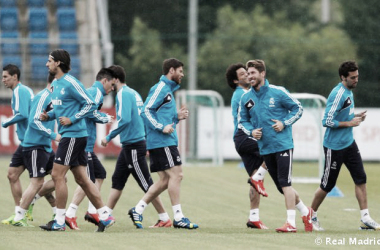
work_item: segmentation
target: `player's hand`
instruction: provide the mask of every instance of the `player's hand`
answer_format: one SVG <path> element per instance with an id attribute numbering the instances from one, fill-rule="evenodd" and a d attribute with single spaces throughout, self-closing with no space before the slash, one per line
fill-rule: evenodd
<path id="1" fill-rule="evenodd" d="M 59 134 L 58 133 L 55 139 L 56 142 L 60 142 L 61 138 L 61 135 Z"/>
<path id="2" fill-rule="evenodd" d="M 359 117 L 362 119 L 363 122 L 365 120 L 367 113 L 366 115 L 367 110 L 366 110 L 354 116 Z"/>
<path id="3" fill-rule="evenodd" d="M 101 141 L 101 145 L 105 147 L 109 144 L 108 143 L 106 137 L 104 137 Z"/>
<path id="4" fill-rule="evenodd" d="M 108 123 L 111 124 L 114 122 L 114 116 L 110 115 L 108 113 L 106 114 L 108 119 Z"/>
<path id="5" fill-rule="evenodd" d="M 68 126 L 72 124 L 71 120 L 69 119 L 71 118 L 65 117 L 59 117 L 59 121 L 61 125 L 66 126 Z"/>
<path id="6" fill-rule="evenodd" d="M 174 128 L 173 127 L 174 123 L 168 125 L 166 125 L 163 130 L 163 133 L 166 134 L 170 134 L 174 132 Z"/>
<path id="7" fill-rule="evenodd" d="M 260 140 L 262 136 L 262 128 L 259 128 L 252 131 L 252 137 L 256 139 L 256 140 Z"/>
<path id="8" fill-rule="evenodd" d="M 360 125 L 360 124 L 363 120 L 362 121 L 362 117 L 356 116 L 358 117 L 354 117 L 350 122 L 351 127 L 355 127 Z"/>
<path id="9" fill-rule="evenodd" d="M 284 128 L 284 124 L 280 121 L 275 119 L 270 119 L 274 122 L 276 123 L 272 125 L 272 128 L 277 132 L 281 132 Z"/>
<path id="10" fill-rule="evenodd" d="M 178 119 L 180 120 L 187 119 L 189 115 L 189 110 L 185 107 L 187 106 L 183 106 L 178 112 Z"/>
<path id="11" fill-rule="evenodd" d="M 49 117 L 45 109 L 44 111 L 43 109 L 43 113 L 40 114 L 39 120 L 43 121 L 47 121 Z"/>

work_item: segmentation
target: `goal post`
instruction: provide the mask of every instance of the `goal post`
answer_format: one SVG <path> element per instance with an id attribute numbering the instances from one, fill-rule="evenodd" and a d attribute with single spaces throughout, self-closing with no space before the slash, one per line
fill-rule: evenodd
<path id="1" fill-rule="evenodd" d="M 176 92 L 176 100 L 178 110 L 185 105 L 189 111 L 189 117 L 185 121 L 181 121 L 178 125 L 179 149 L 183 163 L 187 163 L 188 164 L 194 161 L 198 164 L 202 161 L 208 161 L 211 159 L 212 165 L 218 166 L 222 166 L 224 161 L 222 148 L 223 144 L 222 139 L 224 125 L 223 116 L 224 101 L 222 97 L 218 92 L 210 90 L 180 90 Z"/>

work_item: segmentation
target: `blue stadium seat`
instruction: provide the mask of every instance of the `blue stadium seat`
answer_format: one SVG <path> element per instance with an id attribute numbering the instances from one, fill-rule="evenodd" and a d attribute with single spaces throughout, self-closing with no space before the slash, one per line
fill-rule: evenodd
<path id="1" fill-rule="evenodd" d="M 2 56 L 2 67 L 3 67 L 9 64 L 13 64 L 17 66 L 21 69 L 22 69 L 22 60 L 21 56 L 17 55 L 14 55 L 10 56 Z"/>
<path id="2" fill-rule="evenodd" d="M 16 0 L 0 0 L 0 5 L 2 8 L 5 7 L 14 7 L 18 6 L 16 4 Z"/>
<path id="3" fill-rule="evenodd" d="M 2 32 L 1 35 L 1 41 L 2 39 L 1 46 L 1 54 L 3 55 L 20 54 L 20 48 L 19 37 L 19 33 L 17 32 Z"/>
<path id="4" fill-rule="evenodd" d="M 0 28 L 2 32 L 7 31 L 14 31 L 18 30 L 18 24 L 19 26 L 18 17 L 18 9 L 16 8 L 1 8 L 0 11 Z"/>
<path id="5" fill-rule="evenodd" d="M 76 31 L 77 27 L 76 16 L 76 10 L 73 8 L 63 8 L 61 9 L 57 9 L 57 17 L 58 27 L 60 32 L 71 31 Z"/>
<path id="6" fill-rule="evenodd" d="M 68 7 L 74 7 L 74 0 L 56 0 L 56 4 L 57 8 Z"/>
<path id="7" fill-rule="evenodd" d="M 59 47 L 62 49 L 66 50 L 71 56 L 75 56 L 78 55 L 79 48 L 78 41 L 78 37 L 76 32 L 63 32 L 59 34 L 60 42 Z"/>
<path id="8" fill-rule="evenodd" d="M 49 53 L 48 34 L 47 32 L 30 32 L 29 35 L 29 53 L 33 55 L 47 55 L 47 53 Z"/>
<path id="9" fill-rule="evenodd" d="M 80 61 L 79 57 L 75 56 L 71 57 L 71 69 L 69 73 L 78 79 L 80 79 L 81 67 Z"/>
<path id="10" fill-rule="evenodd" d="M 45 3 L 45 0 L 28 0 L 27 3 L 28 7 L 44 7 Z"/>
<path id="11" fill-rule="evenodd" d="M 48 24 L 47 15 L 47 9 L 43 8 L 30 8 L 29 11 L 29 19 L 28 21 L 29 31 L 33 32 L 42 31 L 47 31 Z"/>
<path id="12" fill-rule="evenodd" d="M 31 59 L 31 70 L 32 80 L 35 81 L 45 81 L 48 73 L 48 69 L 46 67 L 46 63 L 48 59 L 48 57 L 46 56 L 32 56 Z"/>

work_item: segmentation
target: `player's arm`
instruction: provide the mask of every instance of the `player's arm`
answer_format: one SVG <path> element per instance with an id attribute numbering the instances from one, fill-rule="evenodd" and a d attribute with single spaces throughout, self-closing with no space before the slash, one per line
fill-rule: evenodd
<path id="1" fill-rule="evenodd" d="M 282 104 L 289 112 L 286 116 L 281 122 L 283 123 L 284 127 L 286 126 L 290 126 L 300 119 L 302 116 L 303 112 L 303 108 L 300 102 L 288 92 L 285 88 L 281 88 L 279 91 L 281 97 L 280 99 Z"/>
<path id="2" fill-rule="evenodd" d="M 157 110 L 158 108 L 162 103 L 164 99 L 165 94 L 167 94 L 164 89 L 166 88 L 161 88 L 157 87 L 152 95 L 149 95 L 144 105 L 141 115 L 144 120 L 144 124 L 148 127 L 154 130 L 159 130 L 157 131 L 163 132 L 164 129 L 167 124 L 163 124 L 163 122 L 162 122 L 157 114 Z"/>
<path id="3" fill-rule="evenodd" d="M 71 123 L 75 123 L 79 120 L 89 116 L 90 115 L 91 115 L 94 110 L 96 110 L 97 106 L 93 98 L 82 85 L 76 82 L 73 82 L 72 84 L 74 88 L 70 88 L 70 93 L 74 99 L 75 99 L 82 105 L 80 111 L 75 114 L 69 118 L 71 122 Z"/>
<path id="4" fill-rule="evenodd" d="M 34 116 L 32 121 L 31 119 L 28 125 L 29 126 L 35 129 L 40 134 L 53 140 L 57 139 L 57 134 L 49 128 L 48 129 L 45 125 L 46 123 L 41 122 L 40 118 L 40 114 L 45 110 L 46 110 L 50 100 L 48 99 L 49 95 L 46 91 L 46 94 L 42 95 L 38 102 L 37 107 L 37 108 L 34 114 L 29 114 Z"/>
<path id="5" fill-rule="evenodd" d="M 251 136 L 254 129 L 254 127 L 251 122 L 251 116 L 249 110 L 249 109 L 246 104 L 248 103 L 250 99 L 245 98 L 245 95 L 243 95 L 239 103 L 239 106 L 237 114 L 238 124 L 238 128 L 248 135 Z"/>
<path id="6" fill-rule="evenodd" d="M 4 127 L 5 128 L 9 126 L 25 120 L 28 119 L 28 115 L 30 102 L 31 97 L 29 91 L 21 88 L 18 88 L 19 91 L 15 92 L 14 95 L 14 99 L 13 99 L 15 104 L 14 109 L 14 115 L 6 120 L 2 123 L 2 127 Z"/>
<path id="7" fill-rule="evenodd" d="M 122 105 L 118 105 L 118 110 L 116 110 L 117 117 L 118 127 L 110 132 L 105 138 L 105 139 L 107 143 L 122 132 L 130 123 L 131 122 L 132 112 L 133 102 L 135 101 L 133 97 L 122 91 L 120 91 L 117 96 L 118 102 L 118 103 Z"/>

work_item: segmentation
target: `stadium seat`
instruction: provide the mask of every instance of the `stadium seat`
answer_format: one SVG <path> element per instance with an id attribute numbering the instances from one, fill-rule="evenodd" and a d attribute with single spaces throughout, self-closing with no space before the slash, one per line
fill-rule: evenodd
<path id="1" fill-rule="evenodd" d="M 57 8 L 72 7 L 74 7 L 74 1 L 72 0 L 56 0 L 56 4 Z"/>
<path id="2" fill-rule="evenodd" d="M 22 67 L 22 61 L 21 56 L 17 55 L 14 55 L 10 56 L 2 56 L 2 67 L 3 67 L 9 64 L 13 64 L 17 66 L 21 69 Z"/>
<path id="3" fill-rule="evenodd" d="M 0 11 L 0 28 L 2 32 L 10 31 L 14 31 L 18 30 L 18 24 L 19 26 L 18 17 L 18 12 L 17 8 L 1 8 Z"/>
<path id="4" fill-rule="evenodd" d="M 78 43 L 78 36 L 76 32 L 63 32 L 59 34 L 60 42 L 59 46 L 60 48 L 65 50 L 68 51 L 71 56 L 75 56 L 78 55 L 79 46 Z"/>
<path id="5" fill-rule="evenodd" d="M 48 74 L 48 70 L 46 67 L 46 63 L 48 59 L 47 56 L 32 56 L 31 59 L 31 69 L 32 81 L 41 81 L 46 80 L 47 74 Z"/>
<path id="6" fill-rule="evenodd" d="M 2 32 L 1 35 L 1 54 L 4 55 L 19 54 L 20 52 L 19 33 L 17 32 Z"/>
<path id="7" fill-rule="evenodd" d="M 28 0 L 27 3 L 28 7 L 44 7 L 45 3 L 45 0 Z"/>
<path id="8" fill-rule="evenodd" d="M 47 15 L 47 9 L 43 8 L 30 8 L 29 11 L 29 19 L 28 21 L 29 31 L 34 32 L 47 31 L 48 24 Z"/>
<path id="9" fill-rule="evenodd" d="M 48 37 L 48 33 L 46 32 L 30 32 L 29 35 L 29 53 L 33 55 L 46 55 L 49 51 Z"/>
<path id="10" fill-rule="evenodd" d="M 77 27 L 76 16 L 76 10 L 73 8 L 65 8 L 61 9 L 58 9 L 57 12 L 57 19 L 58 27 L 60 32 L 72 31 L 76 31 Z"/>
<path id="11" fill-rule="evenodd" d="M 80 61 L 79 57 L 75 56 L 72 56 L 71 59 L 71 69 L 69 73 L 78 79 L 80 79 L 81 67 Z"/>
<path id="12" fill-rule="evenodd" d="M 0 0 L 0 5 L 2 8 L 7 7 L 16 7 L 17 5 L 16 6 L 16 1 L 14 0 Z"/>

